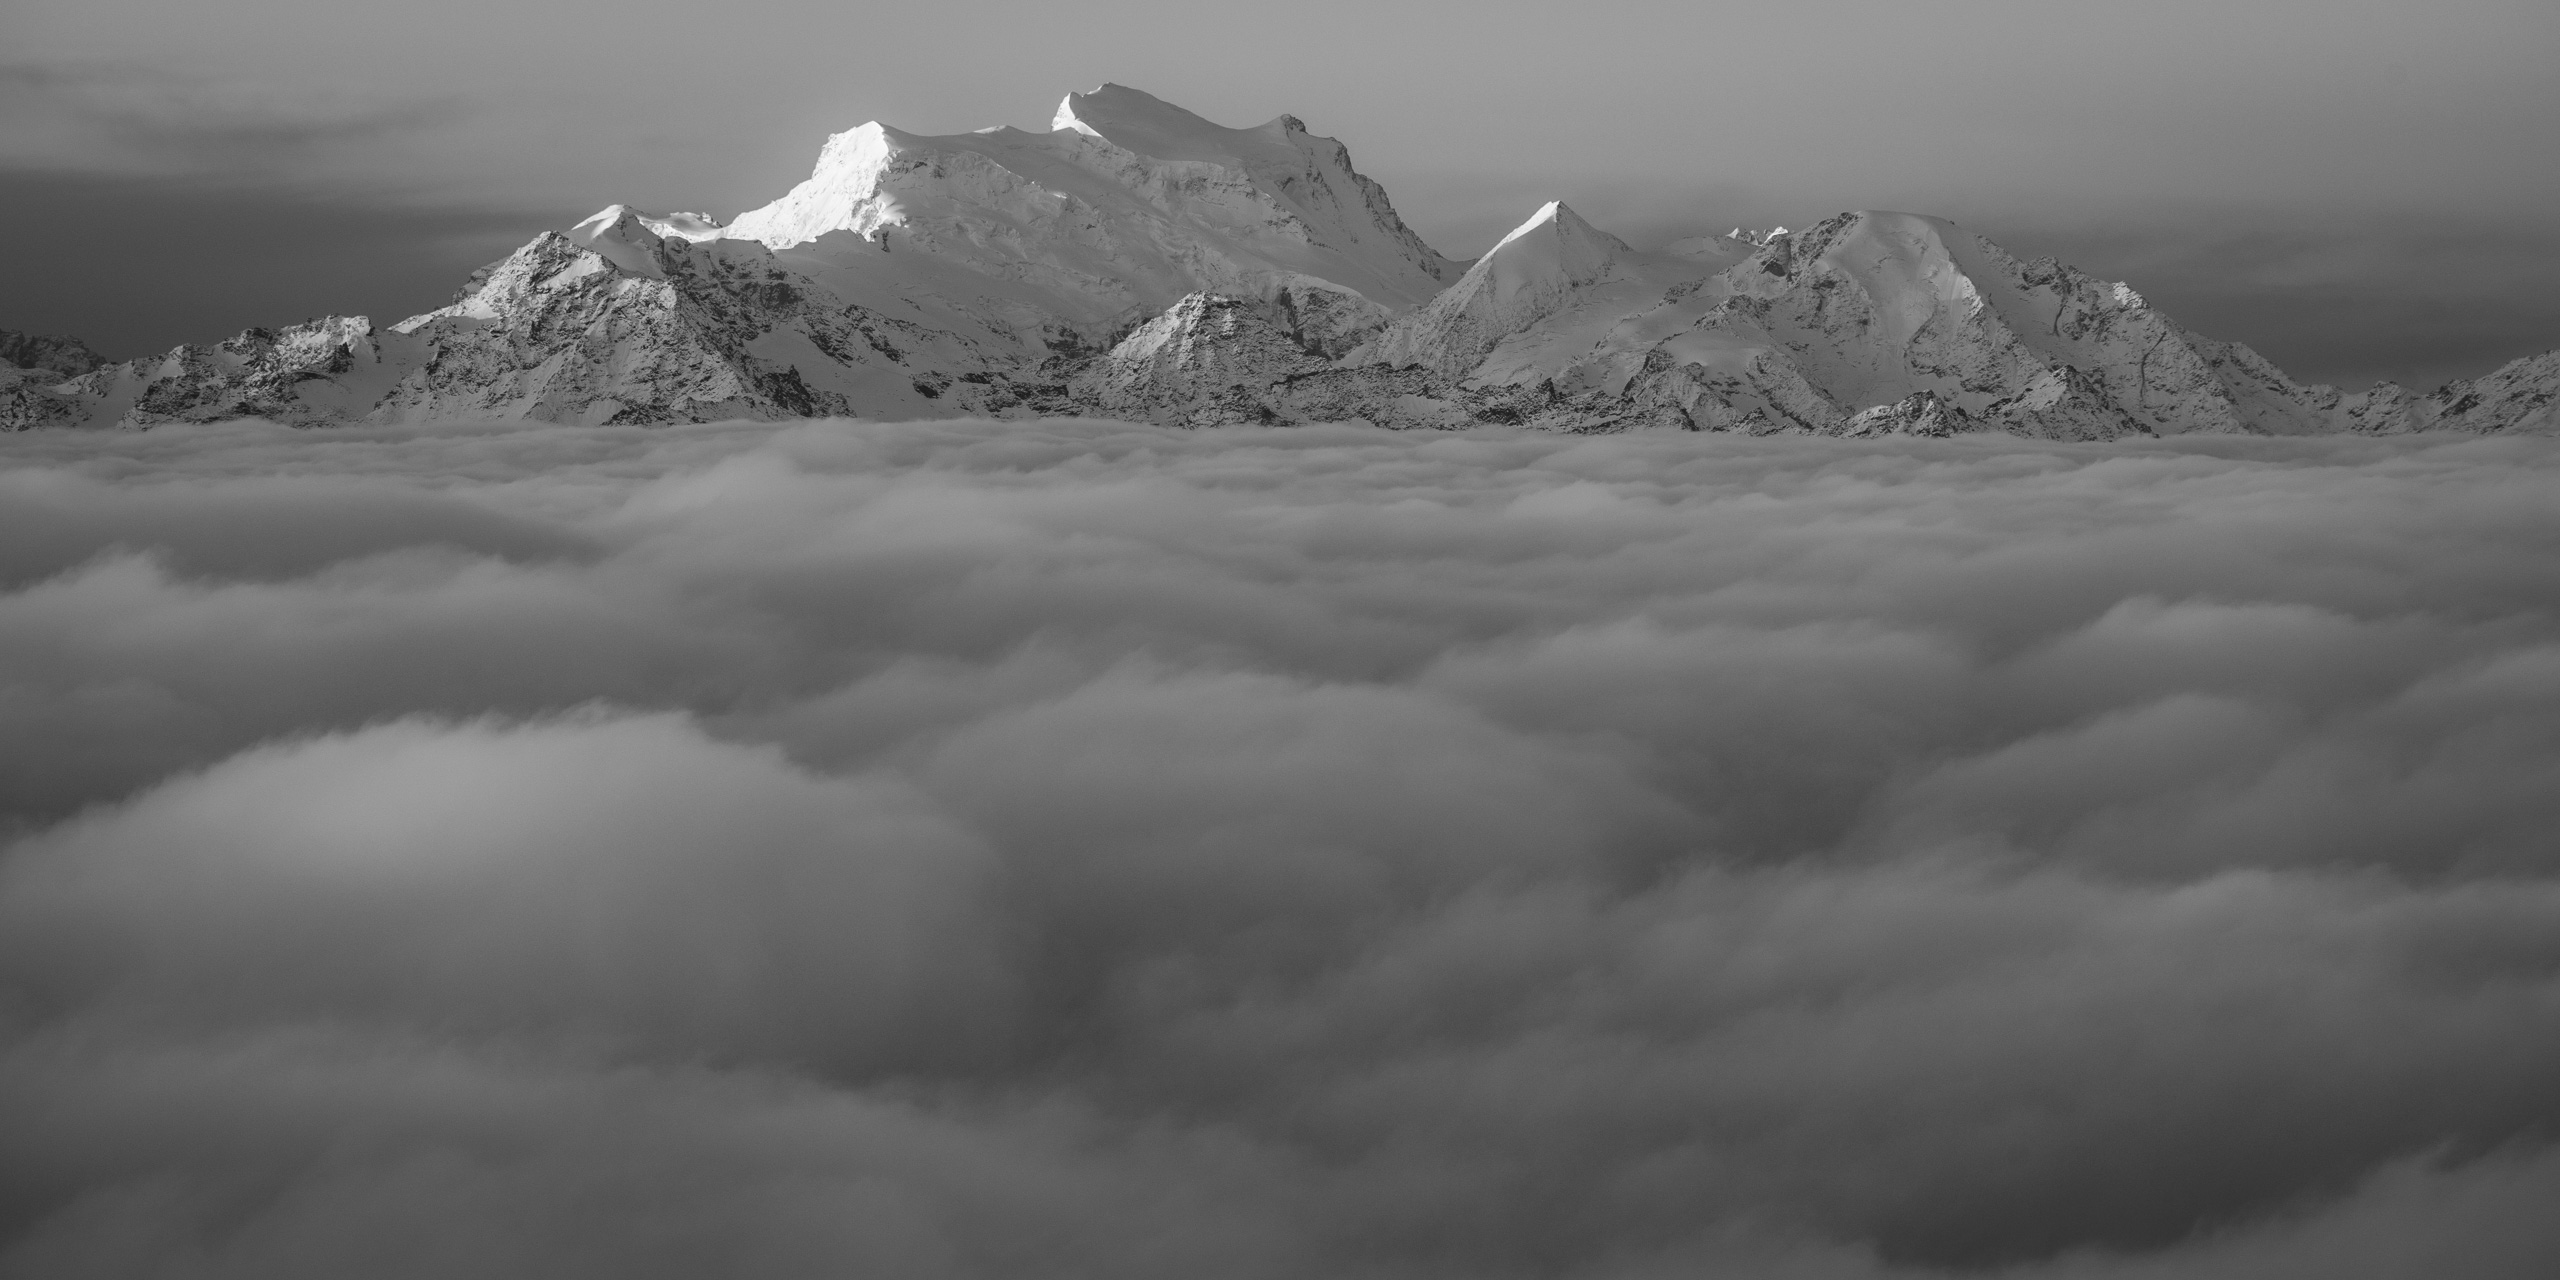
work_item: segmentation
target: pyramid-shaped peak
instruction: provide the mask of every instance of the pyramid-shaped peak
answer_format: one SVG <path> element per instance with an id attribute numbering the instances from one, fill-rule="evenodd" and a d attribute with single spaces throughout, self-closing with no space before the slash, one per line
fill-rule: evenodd
<path id="1" fill-rule="evenodd" d="M 1559 201 L 1549 201 L 1469 268 L 1461 279 L 1419 311 L 1391 326 L 1375 343 L 1368 357 L 1390 365 L 1417 364 L 1451 374 L 1473 365 L 1499 341 L 1569 304 L 1579 291 L 1612 278 L 1632 252 L 1623 242 L 1597 229 Z"/>
<path id="2" fill-rule="evenodd" d="M 1505 237 L 1476 265 L 1484 273 L 1559 275 L 1580 283 L 1599 277 L 1618 256 L 1632 251 L 1621 240 L 1596 228 L 1560 201 L 1549 201 Z"/>
<path id="3" fill-rule="evenodd" d="M 1514 242 L 1547 231 L 1562 241 L 1595 244 L 1606 248 L 1625 249 L 1623 243 L 1596 228 L 1560 201 L 1549 201 L 1497 243 L 1493 252 L 1498 253 Z"/>

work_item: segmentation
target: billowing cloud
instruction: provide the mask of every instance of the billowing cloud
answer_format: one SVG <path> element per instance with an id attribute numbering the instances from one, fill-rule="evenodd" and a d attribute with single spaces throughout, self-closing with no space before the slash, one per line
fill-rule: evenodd
<path id="1" fill-rule="evenodd" d="M 0 475 L 0 1130 L 0 1274 L 59 1276 L 537 1275 L 2049 1277 L 2547 1275 L 2560 1263 L 2560 844 L 2560 456 L 2547 441 L 1842 442 L 1307 429 L 1185 433 L 1104 423 L 833 423 L 657 429 L 200 430 L 12 439 Z"/>

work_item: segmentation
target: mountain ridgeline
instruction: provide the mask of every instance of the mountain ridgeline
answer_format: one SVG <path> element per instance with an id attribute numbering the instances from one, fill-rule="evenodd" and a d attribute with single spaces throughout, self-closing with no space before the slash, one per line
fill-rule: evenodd
<path id="1" fill-rule="evenodd" d="M 2046 258 L 2025 262 L 1945 220 L 1894 212 L 1845 213 L 1803 230 L 1701 237 L 1642 252 L 1550 203 L 1473 264 L 1447 259 L 1424 244 L 1340 145 L 1287 116 L 1253 129 L 1226 129 L 1143 93 L 1112 85 L 1067 97 L 1047 133 L 1004 128 L 938 138 L 867 124 L 829 139 L 809 180 L 733 222 L 613 207 L 476 272 L 448 306 L 392 325 L 338 316 L 108 365 L 73 342 L 16 338 L 0 348 L 0 427 L 146 426 L 250 417 L 307 425 L 465 420 L 603 424 L 841 416 L 899 418 L 1097 415 L 1183 425 L 1364 420 L 1391 428 L 1511 424 L 1580 432 L 1648 428 L 1852 435 L 1992 431 L 2083 441 L 2192 431 L 2274 434 L 2553 431 L 2560 351 L 2422 396 L 2386 383 L 2355 393 L 2296 382 L 2245 346 L 2199 337 L 2133 291 Z"/>

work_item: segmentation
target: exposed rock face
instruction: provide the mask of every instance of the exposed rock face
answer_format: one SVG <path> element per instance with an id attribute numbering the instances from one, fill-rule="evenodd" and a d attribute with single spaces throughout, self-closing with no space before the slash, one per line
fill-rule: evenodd
<path id="1" fill-rule="evenodd" d="M 1872 407 L 1851 416 L 1840 425 L 1837 433 L 1844 436 L 1868 436 L 1892 434 L 1944 438 L 1980 429 L 1980 425 L 1962 410 L 1929 391 L 1920 391 L 1892 404 Z"/>
<path id="2" fill-rule="evenodd" d="M 0 328 L 0 364 L 35 374 L 52 374 L 66 378 L 89 372 L 105 364 L 105 360 L 76 337 L 37 335 Z"/>
<path id="3" fill-rule="evenodd" d="M 2296 383 L 2246 347 L 2195 336 L 2132 291 L 2047 259 L 2024 262 L 1946 221 L 1900 213 L 1846 213 L 1801 231 L 1741 232 L 1639 251 L 1550 203 L 1472 265 L 1430 251 L 1340 145 L 1287 116 L 1253 129 L 1226 129 L 1132 89 L 1068 95 L 1048 133 L 1006 129 L 935 138 L 869 124 L 830 139 L 810 179 L 726 226 L 702 213 L 649 214 L 618 205 L 476 273 L 450 306 L 388 326 L 336 316 L 108 366 L 74 342 L 0 333 L 0 427 L 173 424 L 249 415 L 300 424 L 458 419 L 610 423 L 843 415 L 898 418 L 1096 413 L 1186 425 L 1357 419 L 1406 428 L 1505 423 L 1574 431 L 1656 428 L 1863 435 L 1995 431 L 2078 441 L 2194 431 L 2262 433 L 2553 430 L 2560 352 L 2529 359 L 2425 397 L 2386 384 L 2355 394 Z"/>
<path id="4" fill-rule="evenodd" d="M 2554 408 L 2560 400 L 2560 350 L 2516 360 L 2480 378 L 2454 383 L 2424 402 L 2425 418 L 2415 425 L 2482 431 L 2560 431 L 2560 411 Z"/>
<path id="5" fill-rule="evenodd" d="M 29 334 L 0 328 L 0 431 L 80 421 L 86 407 L 77 395 L 53 390 L 60 382 L 103 366 L 104 360 L 77 338 Z"/>
<path id="6" fill-rule="evenodd" d="M 79 425 L 86 421 L 89 407 L 81 398 L 52 390 L 54 376 L 49 373 L 39 374 L 14 366 L 0 366 L 0 430 L 13 431 L 45 426 Z"/>
<path id="7" fill-rule="evenodd" d="M 2110 440 L 2130 434 L 2151 434 L 2151 426 L 2118 405 L 2100 377 L 2068 364 L 2036 373 L 2019 393 L 1994 402 L 1984 410 L 1984 418 L 2019 433 L 2042 438 L 2072 440 Z"/>
<path id="8" fill-rule="evenodd" d="M 1069 385 L 1075 399 L 1112 415 L 1201 425 L 1239 421 L 1271 421 L 1276 415 L 1258 407 L 1265 392 L 1294 375 L 1313 372 L 1327 363 L 1267 318 L 1259 307 L 1244 299 L 1195 292 L 1134 331 Z"/>

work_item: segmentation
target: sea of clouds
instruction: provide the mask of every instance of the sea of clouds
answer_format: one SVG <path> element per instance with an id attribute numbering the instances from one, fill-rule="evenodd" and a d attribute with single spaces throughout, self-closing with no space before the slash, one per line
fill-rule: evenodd
<path id="1" fill-rule="evenodd" d="M 2547 441 L 1867 442 L 1306 429 L 1186 433 L 1103 422 L 292 432 L 258 425 L 0 440 L 0 1274 L 12 1277 L 1665 1277 L 2545 1277 L 2560 1266 L 2560 444 Z"/>

